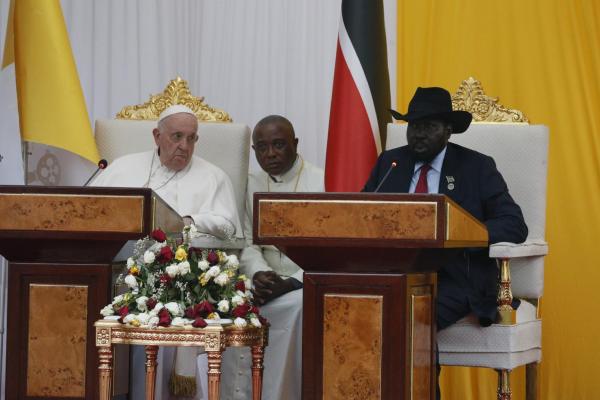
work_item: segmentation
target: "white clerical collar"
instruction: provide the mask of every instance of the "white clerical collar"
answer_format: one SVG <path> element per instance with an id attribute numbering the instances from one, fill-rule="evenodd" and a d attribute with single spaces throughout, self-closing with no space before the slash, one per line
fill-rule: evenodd
<path id="1" fill-rule="evenodd" d="M 302 157 L 298 153 L 296 159 L 292 166 L 289 170 L 284 173 L 280 175 L 268 175 L 272 182 L 279 183 L 289 182 L 299 177 L 297 176 L 301 171 L 303 163 Z"/>
<path id="2" fill-rule="evenodd" d="M 441 171 L 447 148 L 447 145 L 439 154 L 430 162 L 428 163 L 431 167 L 434 170 L 439 173 L 441 173 Z M 414 171 L 415 172 L 421 168 L 425 163 L 426 162 L 420 161 L 415 162 Z"/>

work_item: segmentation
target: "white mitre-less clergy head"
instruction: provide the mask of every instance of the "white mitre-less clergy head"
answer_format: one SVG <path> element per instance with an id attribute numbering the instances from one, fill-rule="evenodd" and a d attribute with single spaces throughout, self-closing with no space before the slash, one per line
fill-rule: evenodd
<path id="1" fill-rule="evenodd" d="M 185 113 L 190 114 L 195 116 L 194 112 L 188 107 L 184 105 L 178 104 L 174 105 L 172 105 L 168 107 L 159 115 L 158 122 L 160 122 L 166 118 L 172 115 L 180 113 Z"/>
<path id="2" fill-rule="evenodd" d="M 198 139 L 197 131 L 198 127 L 198 119 L 192 110 L 188 107 L 184 105 L 172 105 L 166 109 L 160 114 L 157 126 L 153 131 L 154 140 L 158 148 L 158 154 L 162 165 L 174 171 L 180 171 L 188 166 L 193 156 L 194 148 L 195 144 Z"/>

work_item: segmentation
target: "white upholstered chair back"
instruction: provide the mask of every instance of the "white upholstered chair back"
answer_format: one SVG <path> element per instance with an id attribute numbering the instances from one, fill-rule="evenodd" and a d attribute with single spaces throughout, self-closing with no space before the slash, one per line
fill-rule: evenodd
<path id="1" fill-rule="evenodd" d="M 204 123 L 200 122 L 198 130 L 199 139 L 195 148 L 195 154 L 221 168 L 231 179 L 235 193 L 238 212 L 242 220 L 245 210 L 245 197 L 249 164 L 250 132 L 249 127 L 243 124 L 233 123 L 209 122 Z M 115 159 L 126 154 L 147 151 L 155 148 L 152 131 L 156 126 L 157 122 L 153 120 L 133 120 L 116 119 L 112 120 L 97 120 L 95 127 L 95 138 L 100 155 L 107 160 L 109 164 Z"/>
<path id="2" fill-rule="evenodd" d="M 528 243 L 544 243 L 545 231 L 546 187 L 548 140 L 548 128 L 541 125 L 513 124 L 473 123 L 465 133 L 452 135 L 450 141 L 493 157 L 509 188 L 509 192 L 522 209 L 529 230 Z M 543 257 L 525 257 L 521 259 L 516 259 L 511 262 L 512 285 L 513 294 L 517 297 L 537 299 L 543 295 Z M 386 149 L 406 145 L 406 124 L 388 124 Z"/>

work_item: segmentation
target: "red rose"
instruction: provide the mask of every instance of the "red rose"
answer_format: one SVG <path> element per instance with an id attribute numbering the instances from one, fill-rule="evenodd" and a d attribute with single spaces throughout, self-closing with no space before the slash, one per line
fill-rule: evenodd
<path id="1" fill-rule="evenodd" d="M 195 319 L 195 320 L 192 324 L 193 327 L 199 328 L 203 328 L 207 326 L 207 325 L 206 321 L 202 318 L 199 317 Z"/>
<path id="2" fill-rule="evenodd" d="M 157 230 L 152 231 L 151 236 L 153 239 L 159 242 L 163 242 L 166 241 L 167 238 L 165 233 L 160 229 L 155 229 Z"/>
<path id="3" fill-rule="evenodd" d="M 190 319 L 194 319 L 196 315 L 194 308 L 195 307 L 189 306 L 185 311 L 185 317 Z"/>
<path id="4" fill-rule="evenodd" d="M 120 315 L 119 322 L 123 322 L 123 318 L 127 316 L 129 313 L 129 309 L 127 305 L 123 306 L 118 310 L 119 317 Z"/>
<path id="5" fill-rule="evenodd" d="M 169 246 L 166 246 L 161 248 L 160 252 L 157 258 L 160 263 L 165 263 L 169 262 L 174 258 L 174 254 L 172 250 Z"/>
<path id="6" fill-rule="evenodd" d="M 241 280 L 235 283 L 235 289 L 240 291 L 245 292 L 245 290 L 246 290 L 244 281 L 241 281 Z"/>
<path id="7" fill-rule="evenodd" d="M 253 305 L 254 306 L 251 306 L 249 311 L 251 312 L 249 313 L 253 313 L 257 315 L 259 314 L 259 310 L 258 307 L 257 307 Z"/>
<path id="8" fill-rule="evenodd" d="M 249 310 L 250 310 L 250 306 L 249 306 L 246 304 L 241 304 L 243 305 L 239 305 L 233 309 L 232 314 L 233 316 L 241 318 L 245 317 Z"/>
<path id="9" fill-rule="evenodd" d="M 162 274 L 159 279 L 161 283 L 166 285 L 170 283 L 172 279 L 169 275 L 165 273 L 166 274 Z"/>
<path id="10" fill-rule="evenodd" d="M 207 260 L 210 266 L 217 264 L 219 262 L 219 258 L 216 252 L 212 251 L 210 251 L 207 256 Z"/>
<path id="11" fill-rule="evenodd" d="M 210 313 L 214 312 L 214 308 L 213 307 L 208 301 L 205 300 L 200 303 L 196 304 L 194 308 L 195 316 L 198 317 L 206 318 Z"/>
<path id="12" fill-rule="evenodd" d="M 171 316 L 167 309 L 165 308 L 164 308 L 159 311 L 158 315 L 159 319 L 158 325 L 161 326 L 166 327 L 170 326 L 171 322 Z"/>
<path id="13" fill-rule="evenodd" d="M 146 302 L 146 307 L 147 305 L 148 310 L 153 310 L 156 305 L 158 302 L 157 300 L 153 298 L 149 298 Z"/>

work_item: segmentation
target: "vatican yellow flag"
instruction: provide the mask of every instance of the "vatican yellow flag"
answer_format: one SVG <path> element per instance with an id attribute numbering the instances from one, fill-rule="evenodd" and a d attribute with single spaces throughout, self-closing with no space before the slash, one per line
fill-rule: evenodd
<path id="1" fill-rule="evenodd" d="M 12 2 L 5 45 L 3 67 L 14 62 L 15 68 L 21 136 L 23 140 L 39 143 L 61 148 L 77 154 L 95 163 L 100 159 L 95 143 L 89 119 L 59 0 L 19 0 Z"/>

